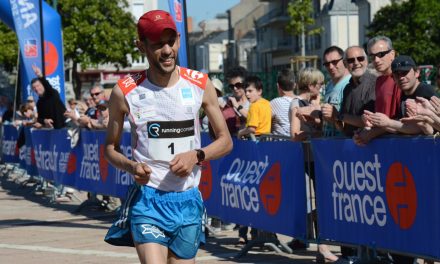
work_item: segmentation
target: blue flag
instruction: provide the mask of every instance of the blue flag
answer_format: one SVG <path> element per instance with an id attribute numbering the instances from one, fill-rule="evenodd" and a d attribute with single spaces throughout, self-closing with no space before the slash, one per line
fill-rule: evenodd
<path id="1" fill-rule="evenodd" d="M 45 74 L 47 79 L 51 84 L 60 94 L 61 100 L 65 101 L 64 82 L 64 62 L 61 33 L 61 20 L 59 14 L 45 2 L 40 0 L 23 0 L 21 1 L 11 0 L 0 1 L 0 19 L 16 32 L 20 48 L 20 72 L 22 95 L 23 102 L 32 93 L 30 83 L 33 78 L 36 77 L 31 65 L 35 65 L 43 70 L 43 54 L 45 65 Z M 41 20 L 43 20 L 44 52 L 42 49 L 43 40 L 41 34 Z M 42 3 L 43 16 L 40 12 L 40 3 Z"/>
<path id="2" fill-rule="evenodd" d="M 170 12 L 176 24 L 177 29 L 180 34 L 180 47 L 178 52 L 179 64 L 180 66 L 184 67 L 188 67 L 187 49 L 186 30 L 186 23 L 185 19 L 186 19 L 185 15 L 186 13 L 184 7 L 185 9 L 184 1 L 186 0 L 168 0 L 169 4 Z"/>

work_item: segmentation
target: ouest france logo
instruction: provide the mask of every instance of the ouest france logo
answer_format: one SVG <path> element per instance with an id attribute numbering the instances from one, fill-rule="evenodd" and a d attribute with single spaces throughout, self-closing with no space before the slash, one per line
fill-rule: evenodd
<path id="1" fill-rule="evenodd" d="M 259 213 L 263 209 L 268 215 L 276 215 L 281 205 L 282 194 L 281 171 L 281 167 L 279 162 L 269 163 L 269 157 L 265 156 L 263 160 L 247 160 L 239 158 L 235 158 L 230 165 L 227 173 L 220 177 L 221 199 L 222 206 L 228 207 L 255 213 Z M 206 174 L 213 174 L 209 164 L 201 183 L 202 189 L 205 194 L 204 198 L 208 197 L 212 189 L 212 179 Z"/>
<path id="2" fill-rule="evenodd" d="M 394 223 L 402 229 L 409 229 L 413 224 L 415 220 L 417 212 L 417 192 L 413 176 L 407 166 L 399 162 L 394 162 L 387 168 L 383 168 L 378 154 L 374 154 L 372 160 L 356 161 L 344 161 L 336 160 L 333 164 L 333 181 L 331 194 L 333 203 L 333 220 L 355 223 L 366 224 L 370 226 L 375 226 L 384 227 L 389 221 L 387 211 L 391 216 Z M 386 171 L 385 178 L 380 173 L 384 171 Z"/>

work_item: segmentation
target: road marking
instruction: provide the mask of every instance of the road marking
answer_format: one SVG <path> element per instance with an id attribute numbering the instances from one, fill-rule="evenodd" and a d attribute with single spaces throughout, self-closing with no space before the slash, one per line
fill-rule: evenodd
<path id="1" fill-rule="evenodd" d="M 68 249 L 64 248 L 58 248 L 43 246 L 18 245 L 10 244 L 0 244 L 0 248 L 7 249 L 13 249 L 24 250 L 44 252 L 49 252 L 66 254 L 83 255 L 90 255 L 106 257 L 130 258 L 138 259 L 136 253 L 131 254 L 125 253 L 118 253 L 109 251 L 87 250 Z"/>

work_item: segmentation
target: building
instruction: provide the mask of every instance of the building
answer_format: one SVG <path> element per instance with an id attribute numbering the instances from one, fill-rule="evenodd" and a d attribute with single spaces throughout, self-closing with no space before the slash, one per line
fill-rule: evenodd
<path id="1" fill-rule="evenodd" d="M 364 45 L 368 39 L 366 36 L 366 27 L 370 24 L 378 10 L 384 6 L 390 4 L 391 0 L 313 0 L 313 7 L 314 11 L 312 15 L 315 20 L 315 24 L 306 29 L 322 28 L 321 33 L 316 35 L 306 35 L 304 39 L 306 60 L 309 59 L 305 64 L 309 66 L 317 66 L 321 65 L 321 59 L 324 49 L 332 45 L 336 45 L 344 49 L 350 46 L 357 45 Z M 252 51 L 250 56 L 251 60 L 250 70 L 268 72 L 290 67 L 296 69 L 304 65 L 299 63 L 303 55 L 301 52 L 302 41 L 301 36 L 294 36 L 285 29 L 290 18 L 287 12 L 287 8 L 290 0 L 259 0 L 268 3 L 268 10 L 266 14 L 256 21 L 256 26 L 257 46 Z"/>

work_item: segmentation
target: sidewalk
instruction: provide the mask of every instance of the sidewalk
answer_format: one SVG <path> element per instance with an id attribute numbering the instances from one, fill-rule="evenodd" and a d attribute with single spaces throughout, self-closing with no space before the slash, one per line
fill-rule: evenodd
<path id="1" fill-rule="evenodd" d="M 139 263 L 134 248 L 111 246 L 103 241 L 106 231 L 115 217 L 115 213 L 107 212 L 97 206 L 86 206 L 79 213 L 75 212 L 81 203 L 80 201 L 70 201 L 62 203 L 50 203 L 50 199 L 42 194 L 34 194 L 31 184 L 25 187 L 14 181 L 18 175 L 0 176 L 0 263 L 61 263 L 65 264 L 72 263 Z M 206 245 L 200 249 L 195 263 L 315 263 L 316 246 L 312 244 L 309 250 L 295 251 L 295 254 L 279 253 L 266 249 L 255 248 L 246 255 L 239 259 L 234 258 L 241 249 L 234 246 L 237 240 L 237 231 L 222 231 L 214 237 L 208 237 Z M 76 193 L 81 200 L 86 200 L 86 192 Z M 278 236 L 280 240 L 286 242 L 292 238 L 284 236 Z"/>

